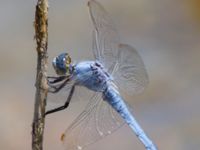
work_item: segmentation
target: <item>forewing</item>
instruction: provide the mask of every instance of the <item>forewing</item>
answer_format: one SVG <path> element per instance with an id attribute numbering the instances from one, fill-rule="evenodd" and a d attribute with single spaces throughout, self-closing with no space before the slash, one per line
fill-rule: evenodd
<path id="1" fill-rule="evenodd" d="M 124 124 L 124 122 L 114 109 L 101 98 L 101 94 L 96 94 L 90 101 L 86 108 L 85 109 L 70 126 L 65 132 L 62 136 L 62 140 L 66 149 L 72 150 L 76 150 L 81 149 L 91 144 L 96 142 L 106 136 L 112 133 Z"/>
<path id="2" fill-rule="evenodd" d="M 108 14 L 103 7 L 103 6 L 94 0 L 90 0 L 88 3 L 90 15 L 93 23 L 94 28 L 93 35 L 93 51 L 95 59 L 102 63 L 108 70 L 111 73 L 113 69 L 115 66 L 118 56 L 118 51 L 119 37 L 117 32 L 115 28 L 111 19 Z"/>
<path id="3" fill-rule="evenodd" d="M 119 47 L 119 59 L 117 65 L 113 74 L 115 81 L 117 84 L 120 90 L 126 94 L 131 95 L 133 94 L 142 92 L 147 85 L 148 83 L 148 77 L 147 72 L 145 68 L 144 64 L 140 56 L 136 50 L 132 47 L 130 45 L 124 44 L 120 44 Z"/>

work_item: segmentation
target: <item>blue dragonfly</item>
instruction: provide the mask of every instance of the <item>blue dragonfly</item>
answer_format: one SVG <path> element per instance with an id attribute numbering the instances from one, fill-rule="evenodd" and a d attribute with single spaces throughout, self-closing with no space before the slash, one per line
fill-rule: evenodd
<path id="1" fill-rule="evenodd" d="M 66 101 L 64 105 L 50 110 L 44 114 L 47 115 L 67 108 L 71 100 L 77 95 L 79 95 L 85 88 L 93 94 L 89 96 L 84 92 L 89 102 L 84 110 L 72 123 L 63 134 L 61 138 L 67 150 L 80 150 L 93 143 L 112 133 L 126 123 L 133 131 L 139 139 L 144 145 L 147 150 L 156 150 L 157 148 L 147 136 L 135 119 L 133 115 L 132 110 L 124 100 L 122 94 L 131 95 L 142 92 L 148 83 L 148 76 L 143 62 L 136 50 L 129 45 L 120 43 L 118 34 L 108 14 L 101 4 L 94 0 L 90 0 L 88 3 L 89 10 L 94 27 L 93 36 L 93 44 L 92 48 L 95 60 L 91 61 L 82 61 L 77 63 L 73 63 L 68 53 L 63 53 L 54 58 L 52 64 L 58 76 L 48 77 L 49 89 L 49 93 L 58 94 L 64 91 L 64 93 L 68 93 L 68 97 L 64 97 Z"/>

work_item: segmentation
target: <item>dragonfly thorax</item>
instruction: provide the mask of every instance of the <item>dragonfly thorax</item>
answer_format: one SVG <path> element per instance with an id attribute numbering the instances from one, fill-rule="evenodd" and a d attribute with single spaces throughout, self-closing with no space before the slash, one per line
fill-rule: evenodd
<path id="1" fill-rule="evenodd" d="M 111 77 L 107 72 L 103 66 L 103 65 L 98 62 L 94 61 L 84 61 L 79 63 L 74 66 L 74 74 L 76 81 L 77 84 L 83 86 L 84 86 L 91 90 L 100 92 L 105 91 L 103 90 L 107 87 L 107 83 L 110 79 L 111 81 Z"/>

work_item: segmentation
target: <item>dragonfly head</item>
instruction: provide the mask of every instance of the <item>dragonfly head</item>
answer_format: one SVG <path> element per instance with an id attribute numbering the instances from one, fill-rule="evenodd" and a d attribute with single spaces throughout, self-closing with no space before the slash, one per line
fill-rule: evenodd
<path id="1" fill-rule="evenodd" d="M 71 58 L 68 53 L 63 53 L 59 55 L 53 59 L 52 64 L 54 68 L 56 73 L 59 75 L 67 75 L 67 76 L 72 74 L 73 70 L 73 67 L 71 63 L 72 63 Z"/>

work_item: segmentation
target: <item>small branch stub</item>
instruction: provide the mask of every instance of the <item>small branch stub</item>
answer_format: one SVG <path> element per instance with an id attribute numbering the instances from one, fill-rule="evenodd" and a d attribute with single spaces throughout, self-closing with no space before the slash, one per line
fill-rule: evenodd
<path id="1" fill-rule="evenodd" d="M 46 78 L 47 66 L 47 56 L 48 36 L 48 0 L 38 0 L 38 2 L 36 6 L 35 19 L 34 25 L 35 27 L 35 36 L 37 47 L 36 46 L 37 54 L 37 69 L 35 87 L 36 85 L 35 103 L 34 114 L 32 128 L 32 150 L 42 150 L 44 126 L 45 122 L 44 118 L 46 102 L 48 87 Z"/>

